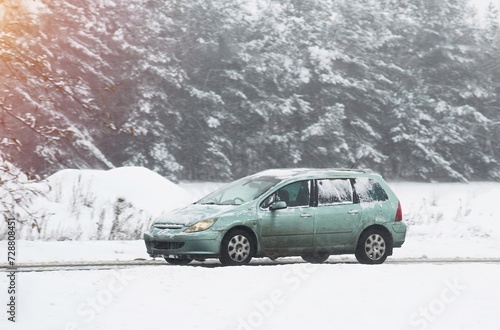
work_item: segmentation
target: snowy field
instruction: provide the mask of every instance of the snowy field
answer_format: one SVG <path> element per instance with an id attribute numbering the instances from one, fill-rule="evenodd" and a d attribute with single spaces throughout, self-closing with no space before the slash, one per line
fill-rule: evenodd
<path id="1" fill-rule="evenodd" d="M 25 273 L 18 274 L 18 321 L 15 325 L 7 324 L 5 315 L 0 323 L 2 329 L 253 329 L 492 329 L 498 329 L 500 318 L 498 308 L 500 264 L 387 264 L 375 267 L 331 261 L 327 264 L 315 265 L 298 262 L 294 264 L 256 265 L 237 267 L 169 266 L 140 267 L 114 270 Z M 6 288 L 6 281 L 3 275 L 0 284 Z"/>
<path id="2" fill-rule="evenodd" d="M 159 265 L 124 268 L 112 270 L 58 271 L 17 273 L 17 323 L 7 322 L 7 298 L 4 299 L 0 329 L 332 329 L 500 329 L 497 301 L 500 296 L 500 263 L 490 261 L 500 258 L 500 183 L 442 184 L 406 183 L 389 183 L 401 200 L 405 221 L 409 227 L 406 243 L 384 265 L 370 266 L 357 264 L 353 256 L 332 256 L 324 265 L 305 264 L 300 258 L 268 259 L 254 259 L 249 266 L 223 267 L 216 260 L 205 263 L 194 262 L 188 266 Z M 130 234 L 126 229 L 141 230 L 158 212 L 196 199 L 221 185 L 217 183 L 181 183 L 176 185 L 144 169 L 130 168 L 108 171 L 62 171 L 49 178 L 45 197 L 34 202 L 44 221 L 34 233 L 29 226 L 19 229 L 24 238 L 17 242 L 17 263 L 60 261 L 131 260 L 138 258 L 150 259 L 141 240 L 119 239 Z M 0 264 L 7 261 L 7 244 L 4 239 L 0 244 Z M 8 277 L 0 276 L 0 292 L 7 292 Z M 472 258 L 475 262 L 448 263 L 443 261 Z M 100 234 L 104 239 L 114 235 L 114 240 L 98 240 Z M 117 226 L 117 221 L 124 221 L 128 226 Z"/>

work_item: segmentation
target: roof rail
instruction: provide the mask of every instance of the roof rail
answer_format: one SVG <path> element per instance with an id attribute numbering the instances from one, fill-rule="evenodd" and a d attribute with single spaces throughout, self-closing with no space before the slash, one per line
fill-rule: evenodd
<path id="1" fill-rule="evenodd" d="M 342 171 L 349 171 L 365 173 L 373 173 L 373 171 L 369 169 L 351 168 L 331 168 L 331 170 Z"/>

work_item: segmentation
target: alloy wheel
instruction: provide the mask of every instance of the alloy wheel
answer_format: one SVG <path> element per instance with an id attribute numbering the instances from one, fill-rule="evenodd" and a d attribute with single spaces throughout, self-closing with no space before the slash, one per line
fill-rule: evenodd
<path id="1" fill-rule="evenodd" d="M 246 259 L 249 255 L 251 246 L 249 240 L 245 236 L 241 235 L 236 235 L 229 240 L 228 249 L 228 253 L 230 258 L 235 262 L 240 263 Z"/>
<path id="2" fill-rule="evenodd" d="M 381 259 L 383 255 L 384 256 L 386 249 L 386 244 L 384 239 L 381 235 L 377 234 L 372 234 L 366 239 L 365 244 L 365 248 L 366 254 L 370 259 L 375 261 Z"/>

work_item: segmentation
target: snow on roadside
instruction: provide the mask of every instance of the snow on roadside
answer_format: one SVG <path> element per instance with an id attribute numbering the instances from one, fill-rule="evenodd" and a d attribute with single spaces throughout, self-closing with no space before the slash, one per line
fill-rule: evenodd
<path id="1" fill-rule="evenodd" d="M 474 183 L 392 183 L 391 186 L 400 200 L 403 208 L 404 220 L 409 226 L 408 234 L 409 238 L 418 238 L 427 239 L 431 238 L 448 239 L 484 239 L 484 241 L 497 241 L 497 237 L 500 237 L 500 204 L 497 200 L 500 195 L 500 183 L 490 182 L 476 182 Z"/>
<path id="2" fill-rule="evenodd" d="M 152 215 L 158 215 L 164 210 L 178 207 L 190 202 L 193 198 L 180 187 L 156 173 L 143 167 L 122 167 L 106 171 L 98 170 L 62 170 L 47 178 L 48 183 L 53 188 L 47 197 L 56 202 L 68 204 L 80 201 L 90 202 L 94 199 L 100 199 L 104 201 L 112 201 L 119 198 L 132 202 L 137 209 L 147 210 Z"/>
<path id="3" fill-rule="evenodd" d="M 41 182 L 30 185 L 31 189 L 37 190 L 40 194 L 35 198 L 30 206 L 29 215 L 25 218 L 19 220 L 17 234 L 19 239 L 35 240 L 39 239 L 60 241 L 69 240 L 112 240 L 139 239 L 154 217 L 158 216 L 162 211 L 169 210 L 182 206 L 192 201 L 192 196 L 180 187 L 154 172 L 142 167 L 123 167 L 106 171 L 98 170 L 78 170 L 70 169 L 59 171 Z M 6 228 L 5 223 L 0 223 L 0 234 L 5 232 Z"/>

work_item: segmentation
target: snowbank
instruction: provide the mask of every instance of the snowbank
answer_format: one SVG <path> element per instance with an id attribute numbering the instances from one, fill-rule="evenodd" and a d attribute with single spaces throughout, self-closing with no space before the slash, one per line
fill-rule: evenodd
<path id="1" fill-rule="evenodd" d="M 25 223 L 19 224 L 18 233 L 18 238 L 22 239 L 67 240 L 111 240 L 139 239 L 150 223 L 152 219 L 165 210 L 170 210 L 184 205 L 192 201 L 192 196 L 175 184 L 148 169 L 140 167 L 124 167 L 106 171 L 98 170 L 75 170 L 71 169 L 59 171 L 42 182 L 32 185 L 31 189 L 37 190 L 39 194 L 30 206 L 30 216 L 24 219 L 16 219 Z M 5 225 L 1 224 L 0 233 L 5 233 Z"/>
<path id="2" fill-rule="evenodd" d="M 113 202 L 118 199 L 123 199 L 130 202 L 137 208 L 148 211 L 153 215 L 157 215 L 166 209 L 172 209 L 191 202 L 192 196 L 177 185 L 145 167 L 122 167 L 106 171 L 96 170 L 78 170 L 70 169 L 60 171 L 47 178 L 47 182 L 53 188 L 48 196 L 51 201 L 68 204 L 80 200 L 90 204 L 94 200 Z"/>
<path id="3" fill-rule="evenodd" d="M 471 238 L 488 240 L 500 237 L 500 204 L 497 200 L 500 196 L 500 183 L 490 182 L 477 182 L 473 183 L 394 183 L 390 184 L 400 199 L 403 208 L 404 220 L 409 225 L 408 238 L 414 238 L 467 239 Z"/>

